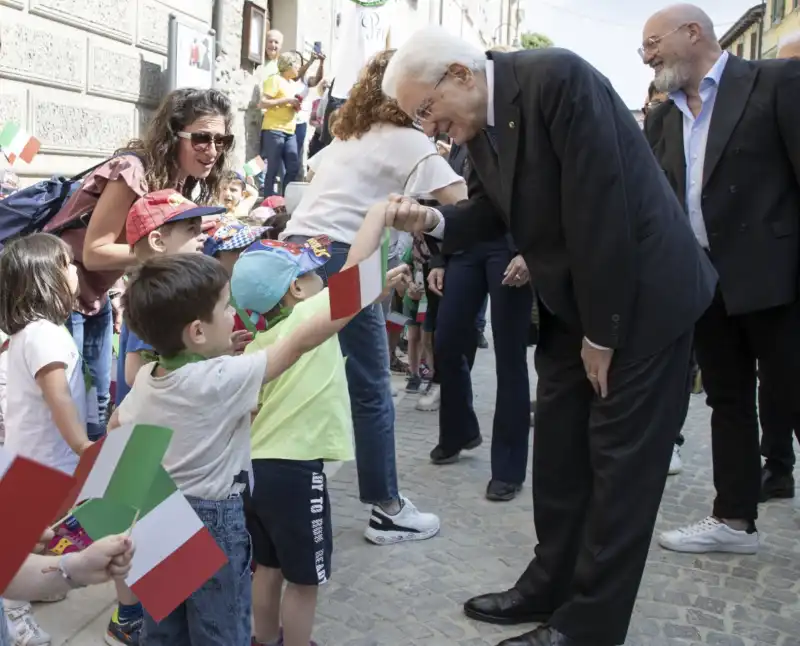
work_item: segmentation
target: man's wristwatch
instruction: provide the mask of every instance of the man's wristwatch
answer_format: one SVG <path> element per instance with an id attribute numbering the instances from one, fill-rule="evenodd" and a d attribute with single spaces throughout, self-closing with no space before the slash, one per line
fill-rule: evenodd
<path id="1" fill-rule="evenodd" d="M 66 554 L 59 559 L 58 564 L 58 569 L 61 575 L 70 588 L 75 589 L 86 587 L 85 586 L 74 581 L 67 568 L 67 563 L 69 559 L 70 561 L 75 554 Z"/>

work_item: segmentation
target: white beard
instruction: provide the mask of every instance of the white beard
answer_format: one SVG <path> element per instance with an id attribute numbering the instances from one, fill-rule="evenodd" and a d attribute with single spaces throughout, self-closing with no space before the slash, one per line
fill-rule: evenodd
<path id="1" fill-rule="evenodd" d="M 655 77 L 654 82 L 655 89 L 660 92 L 667 93 L 672 93 L 682 88 L 689 80 L 690 75 L 686 66 L 680 63 L 668 68 L 664 67 Z"/>

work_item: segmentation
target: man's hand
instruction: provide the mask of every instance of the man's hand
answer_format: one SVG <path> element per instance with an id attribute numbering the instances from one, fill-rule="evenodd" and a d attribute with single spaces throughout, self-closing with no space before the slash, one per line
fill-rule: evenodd
<path id="1" fill-rule="evenodd" d="M 530 278 L 527 266 L 524 259 L 521 255 L 516 255 L 511 261 L 504 273 L 502 284 L 507 286 L 520 287 L 528 283 Z"/>
<path id="2" fill-rule="evenodd" d="M 125 536 L 118 535 L 104 538 L 93 543 L 83 551 L 69 556 L 68 560 L 64 562 L 64 567 L 68 575 L 79 585 L 90 585 L 102 583 L 114 579 L 124 579 L 130 570 L 134 549 L 131 539 Z"/>
<path id="3" fill-rule="evenodd" d="M 584 338 L 582 345 L 581 356 L 587 376 L 595 392 L 603 398 L 607 397 L 608 391 L 608 375 L 613 356 L 614 349 L 600 349 L 593 346 Z"/>
<path id="4" fill-rule="evenodd" d="M 415 199 L 395 194 L 389 195 L 389 201 L 386 205 L 386 226 L 401 231 L 416 233 L 425 233 L 434 229 L 439 224 L 439 218 L 433 210 L 419 204 Z"/>
<path id="5" fill-rule="evenodd" d="M 253 334 L 247 330 L 239 330 L 232 333 L 230 338 L 231 344 L 230 353 L 234 355 L 242 354 L 249 343 L 253 341 Z"/>
<path id="6" fill-rule="evenodd" d="M 428 279 L 428 287 L 433 293 L 439 296 L 443 296 L 445 269 L 443 268 L 434 268 L 429 272 Z"/>

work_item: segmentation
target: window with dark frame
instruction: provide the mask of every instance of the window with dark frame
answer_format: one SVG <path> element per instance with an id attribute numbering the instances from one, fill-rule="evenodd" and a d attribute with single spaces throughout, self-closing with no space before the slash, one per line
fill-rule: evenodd
<path id="1" fill-rule="evenodd" d="M 740 41 L 737 45 L 736 48 L 736 56 L 741 57 L 739 58 L 743 57 L 744 51 L 744 43 Z"/>
<path id="2" fill-rule="evenodd" d="M 758 60 L 758 32 L 752 32 L 750 39 L 750 60 Z"/>
<path id="3" fill-rule="evenodd" d="M 785 0 L 771 0 L 772 2 L 771 22 L 774 24 L 779 22 L 783 19 L 785 12 Z"/>

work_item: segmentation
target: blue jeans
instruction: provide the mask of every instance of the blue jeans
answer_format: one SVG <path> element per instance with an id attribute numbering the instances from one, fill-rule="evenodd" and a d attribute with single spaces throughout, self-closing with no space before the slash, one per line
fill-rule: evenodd
<path id="1" fill-rule="evenodd" d="M 360 498 L 362 502 L 370 504 L 384 503 L 398 499 L 398 490 L 395 447 L 395 413 L 391 390 L 388 341 L 384 314 L 380 304 L 372 304 L 357 315 L 338 335 L 341 348 L 346 360 L 346 370 L 351 403 Z M 327 277 L 340 271 L 346 260 L 350 245 L 334 242 L 331 248 L 332 259 L 320 270 L 320 275 L 327 281 Z M 288 241 L 301 242 L 306 239 L 295 235 Z"/>
<path id="2" fill-rule="evenodd" d="M 298 159 L 301 160 L 303 159 L 303 151 L 308 128 L 308 123 L 297 123 L 295 133 L 296 142 L 298 154 Z"/>
<path id="3" fill-rule="evenodd" d="M 74 311 L 66 324 L 91 374 L 93 386 L 97 389 L 99 423 L 86 425 L 89 440 L 95 441 L 104 436 L 106 432 L 110 399 L 110 393 L 113 346 L 113 319 L 111 301 L 107 299 L 99 313 L 90 317 Z"/>
<path id="4" fill-rule="evenodd" d="M 296 135 L 279 131 L 267 130 L 261 130 L 261 157 L 267 164 L 264 181 L 263 192 L 264 197 L 275 195 L 275 182 L 283 166 L 285 170 L 281 186 L 282 192 L 286 185 L 296 179 L 300 169 Z"/>
<path id="5" fill-rule="evenodd" d="M 251 578 L 251 540 L 246 528 L 242 497 L 237 497 L 219 501 L 204 500 L 186 496 L 190 503 L 228 559 L 228 563 L 161 622 L 157 623 L 145 612 L 141 643 L 154 646 L 251 646 L 252 583 Z"/>
<path id="6" fill-rule="evenodd" d="M 486 316 L 488 305 L 489 298 L 487 294 L 480 309 L 476 319 L 476 327 L 479 333 L 482 334 L 485 332 L 486 324 Z"/>
<path id="7" fill-rule="evenodd" d="M 496 364 L 497 386 L 491 450 L 492 478 L 511 484 L 523 484 L 526 475 L 530 429 L 530 394 L 527 363 L 527 346 L 533 296 L 530 286 L 512 287 L 502 285 L 503 275 L 513 256 L 504 237 L 496 240 L 479 243 L 465 252 L 450 257 L 446 268 L 444 295 L 439 305 L 435 341 L 435 365 L 441 385 L 441 405 L 439 413 L 440 436 L 439 443 L 448 453 L 459 450 L 481 433 L 474 409 L 470 369 L 477 347 L 475 320 L 489 293 Z"/>

